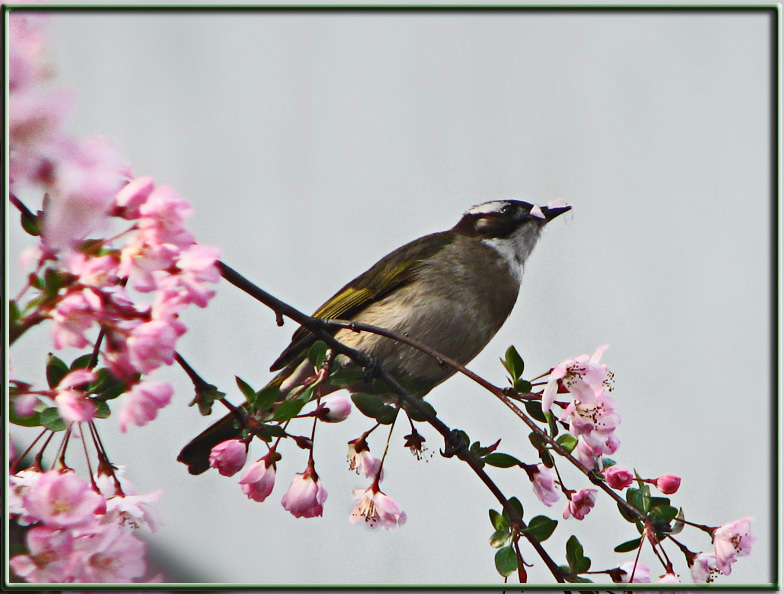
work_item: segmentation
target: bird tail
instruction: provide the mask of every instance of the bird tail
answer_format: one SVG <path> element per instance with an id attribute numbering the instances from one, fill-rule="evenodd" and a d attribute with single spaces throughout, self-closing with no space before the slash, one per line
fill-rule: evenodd
<path id="1" fill-rule="evenodd" d="M 186 445 L 178 455 L 177 460 L 187 465 L 190 473 L 195 475 L 203 473 L 210 468 L 209 459 L 210 453 L 213 447 L 222 442 L 231 439 L 240 437 L 241 430 L 234 414 L 230 413 L 206 429 Z"/>

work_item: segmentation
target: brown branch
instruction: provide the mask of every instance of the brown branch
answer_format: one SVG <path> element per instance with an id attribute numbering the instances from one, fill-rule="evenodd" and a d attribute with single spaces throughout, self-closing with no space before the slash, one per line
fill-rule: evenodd
<path id="1" fill-rule="evenodd" d="M 227 281 L 269 307 L 278 314 L 288 317 L 309 330 L 318 338 L 326 343 L 337 353 L 345 355 L 363 367 L 375 369 L 377 376 L 388 384 L 408 406 L 414 407 L 425 418 L 427 422 L 443 436 L 448 445 L 453 438 L 454 431 L 422 405 L 418 399 L 410 395 L 400 383 L 388 374 L 379 363 L 363 353 L 351 348 L 336 340 L 327 328 L 348 327 L 336 325 L 336 321 L 314 318 L 303 313 L 255 285 L 223 262 L 217 262 L 221 273 Z M 455 452 L 460 459 L 467 463 L 472 470 L 488 488 L 542 559 L 558 583 L 566 583 L 560 567 L 549 555 L 538 540 L 526 531 L 527 525 L 522 520 L 498 487 L 484 470 L 481 463 L 472 452 L 464 448 Z M 436 358 L 448 364 L 457 363 L 436 354 Z"/>

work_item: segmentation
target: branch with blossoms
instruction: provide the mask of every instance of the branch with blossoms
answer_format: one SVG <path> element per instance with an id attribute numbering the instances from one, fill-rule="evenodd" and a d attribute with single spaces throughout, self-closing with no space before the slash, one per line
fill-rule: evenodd
<path id="1" fill-rule="evenodd" d="M 199 412 L 209 415 L 216 401 L 227 407 L 240 435 L 212 447 L 208 464 L 226 477 L 242 472 L 238 483 L 248 498 L 261 502 L 272 494 L 286 439 L 308 453 L 305 470 L 293 478 L 280 503 L 297 518 L 321 516 L 328 493 L 316 470 L 317 423 L 341 423 L 354 408 L 368 418 L 368 429 L 348 443 L 348 468 L 369 479 L 369 487 L 351 492 L 357 502 L 348 520 L 374 528 L 394 529 L 407 521 L 402 507 L 381 489 L 394 426 L 408 423 L 403 445 L 421 460 L 427 449 L 418 425 L 429 424 L 446 440 L 442 455 L 464 461 L 499 502 L 500 510 L 489 510 L 496 567 L 505 580 L 514 573 L 525 584 L 530 555 L 538 557 L 558 583 L 608 579 L 614 583 L 679 582 L 678 561 L 682 558 L 693 581 L 708 581 L 730 573 L 737 558 L 750 554 L 755 538 L 746 518 L 715 527 L 693 521 L 666 496 L 676 494 L 682 479 L 670 474 L 650 479 L 609 459 L 620 447 L 618 405 L 610 395 L 613 376 L 601 359 L 605 348 L 564 361 L 543 373 L 526 378 L 523 360 L 512 346 L 502 359 L 510 384 L 503 389 L 416 340 L 374 326 L 309 317 L 256 286 L 219 260 L 218 249 L 198 243 L 185 224 L 193 209 L 174 189 L 134 175 L 107 140 L 71 138 L 60 126 L 70 100 L 64 93 L 43 91 L 49 72 L 42 55 L 44 37 L 38 18 L 10 15 L 10 202 L 19 213 L 21 227 L 38 243 L 21 254 L 27 281 L 9 303 L 8 331 L 12 346 L 34 329 L 49 328 L 53 352 L 76 348 L 78 355 L 68 361 L 51 353 L 41 359 L 44 379 L 20 378 L 10 371 L 9 419 L 17 425 L 40 428 L 39 434 L 23 452 L 12 450 L 7 489 L 12 530 L 11 570 L 16 581 L 60 583 L 162 581 L 164 576 L 148 576 L 144 542 L 136 531 L 155 529 L 160 522 L 152 505 L 162 493 L 139 494 L 105 447 L 98 429 L 114 413 L 120 432 L 149 423 L 174 397 L 172 385 L 154 379 L 157 368 L 177 362 L 194 384 Z M 274 384 L 260 389 L 237 377 L 241 403 L 231 404 L 225 393 L 202 378 L 177 350 L 178 339 L 188 330 L 179 317 L 189 306 L 206 307 L 221 277 L 273 309 L 279 324 L 286 315 L 320 339 L 307 352 L 313 374 L 286 395 Z M 334 339 L 339 328 L 374 333 L 416 348 L 463 374 L 497 397 L 528 428 L 532 451 L 516 456 L 499 450 L 501 440 L 484 445 L 446 424 L 430 404 L 413 394 L 378 362 Z M 588 515 L 602 494 L 635 529 L 614 550 L 630 557 L 611 567 L 595 569 L 576 535 L 569 535 L 564 553 L 552 554 L 543 545 L 559 526 L 562 531 Z M 526 513 L 523 494 L 504 494 L 490 473 L 522 471 L 536 498 L 549 508 L 564 500 L 560 519 Z M 713 549 L 694 552 L 677 535 L 688 527 L 709 534 Z M 365 393 L 321 395 L 325 386 L 351 387 L 361 380 L 373 386 Z M 590 485 L 576 484 L 564 475 L 566 466 L 575 468 Z M 654 573 L 640 560 L 644 549 L 662 566 Z M 246 467 L 251 446 L 261 443 L 262 455 Z M 378 458 L 371 453 L 371 440 L 381 440 L 384 452 Z M 73 456 L 84 457 L 86 472 L 76 472 Z M 347 367 L 334 364 L 339 354 L 355 363 Z"/>
<path id="2" fill-rule="evenodd" d="M 76 349 L 82 353 L 67 362 L 51 353 L 42 360 L 46 384 L 16 375 L 9 362 L 9 420 L 16 425 L 41 428 L 38 437 L 21 453 L 10 444 L 8 492 L 12 580 L 61 583 L 161 581 L 163 576 L 147 577 L 146 544 L 137 535 L 137 529 L 155 530 L 159 522 L 152 505 L 162 493 L 139 494 L 103 445 L 98 423 L 115 412 L 120 432 L 149 423 L 171 400 L 175 389 L 168 383 L 151 379 L 159 366 L 173 364 L 178 340 L 187 331 L 179 315 L 190 306 L 205 307 L 215 293 L 213 285 L 219 280 L 217 248 L 199 244 L 185 226 L 193 208 L 170 187 L 159 185 L 150 177 L 135 177 L 108 140 L 72 138 L 60 125 L 71 99 L 62 91 L 45 91 L 51 70 L 43 58 L 44 40 L 42 17 L 13 12 L 9 18 L 9 203 L 19 211 L 21 228 L 38 241 L 21 254 L 27 281 L 9 302 L 8 334 L 12 347 L 35 327 L 49 326 L 52 350 Z M 72 458 L 84 456 L 87 476 L 75 472 Z"/>
<path id="3" fill-rule="evenodd" d="M 647 545 L 662 567 L 657 583 L 680 583 L 679 573 L 664 544 L 681 554 L 694 582 L 713 581 L 719 574 L 730 575 L 733 562 L 750 553 L 755 539 L 746 518 L 715 527 L 688 521 L 683 510 L 672 505 L 670 498 L 652 495 L 650 485 L 666 496 L 678 491 L 682 479 L 669 473 L 656 478 L 644 478 L 606 456 L 616 453 L 621 443 L 615 432 L 620 422 L 616 401 L 611 397 L 613 374 L 600 360 L 608 345 L 600 346 L 592 356 L 580 355 L 528 380 L 523 378 L 524 362 L 514 347 L 510 347 L 502 360 L 511 386 L 501 389 L 457 362 L 414 339 L 373 325 L 341 320 L 327 320 L 308 316 L 259 288 L 224 263 L 218 265 L 225 279 L 272 309 L 278 317 L 287 316 L 320 338 L 307 355 L 314 368 L 303 389 L 283 397 L 275 385 L 257 391 L 238 379 L 245 401 L 241 406 L 229 405 L 243 430 L 243 437 L 222 442 L 213 448 L 209 464 L 228 477 L 240 471 L 246 463 L 250 443 L 256 436 L 264 443 L 268 453 L 250 466 L 240 480 L 244 492 L 255 501 L 264 501 L 273 490 L 281 440 L 292 436 L 299 447 L 309 450 L 308 469 L 295 478 L 282 500 L 283 506 L 297 517 L 320 517 L 327 494 L 313 464 L 315 422 L 342 422 L 352 408 L 345 396 L 319 396 L 320 384 L 347 386 L 360 379 L 373 380 L 373 393 L 352 394 L 353 405 L 373 422 L 373 426 L 349 443 L 349 467 L 371 479 L 370 488 L 353 492 L 358 501 L 349 518 L 352 523 L 364 518 L 369 527 L 395 528 L 405 522 L 405 512 L 379 488 L 389 444 L 388 436 L 380 461 L 371 455 L 367 437 L 383 425 L 394 426 L 402 409 L 412 430 L 405 438 L 405 445 L 420 459 L 425 439 L 416 428 L 416 423 L 428 423 L 446 439 L 442 455 L 464 460 L 502 505 L 501 511 L 489 510 L 493 529 L 490 544 L 498 549 L 495 559 L 498 571 L 505 578 L 515 572 L 522 583 L 527 581 L 526 563 L 518 540 L 525 537 L 558 582 L 593 582 L 589 576 L 604 575 L 613 583 L 649 583 L 652 571 L 640 561 L 640 554 Z M 449 428 L 428 403 L 408 393 L 400 383 L 385 372 L 381 363 L 338 342 L 331 334 L 340 329 L 374 333 L 417 349 L 468 377 L 501 400 L 532 431 L 529 435 L 536 459 L 529 462 L 499 451 L 500 440 L 487 447 L 472 441 L 465 432 Z M 575 534 L 566 541 L 565 564 L 557 565 L 542 545 L 557 529 L 559 521 L 540 514 L 525 521 L 521 498 L 505 496 L 484 468 L 522 468 L 536 497 L 548 508 L 565 496 L 562 519 L 583 520 L 596 504 L 596 494 L 602 492 L 616 505 L 623 519 L 633 524 L 639 535 L 614 547 L 617 553 L 634 553 L 634 558 L 601 570 L 591 569 L 591 562 Z M 687 526 L 709 533 L 714 551 L 692 552 L 675 537 Z M 206 413 L 219 392 L 189 368 L 197 392 L 194 401 Z M 576 468 L 595 488 L 568 488 L 559 467 L 564 462 Z M 292 420 L 313 416 L 313 428 L 309 440 L 287 433 Z M 335 355 L 345 355 L 358 365 L 356 370 L 332 365 Z M 314 411 L 300 415 L 302 408 L 315 399 Z"/>

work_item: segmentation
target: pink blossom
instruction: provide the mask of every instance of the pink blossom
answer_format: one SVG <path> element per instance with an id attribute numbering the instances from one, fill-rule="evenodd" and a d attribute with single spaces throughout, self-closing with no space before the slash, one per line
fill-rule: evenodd
<path id="1" fill-rule="evenodd" d="M 713 532 L 713 539 L 715 551 L 716 565 L 720 572 L 725 575 L 731 575 L 731 565 L 740 557 L 749 555 L 757 538 L 750 530 L 750 522 L 753 517 L 745 517 L 722 525 Z"/>
<path id="2" fill-rule="evenodd" d="M 70 531 L 48 526 L 37 526 L 30 529 L 27 533 L 25 539 L 27 545 L 28 553 L 14 556 L 10 561 L 10 565 L 13 571 L 28 582 L 40 582 L 53 583 L 70 581 L 75 567 L 81 558 L 73 553 L 74 539 Z"/>
<path id="3" fill-rule="evenodd" d="M 9 15 L 8 42 L 9 89 L 11 93 L 28 86 L 36 85 L 47 73 L 43 58 L 45 43 L 45 37 L 42 27 L 43 19 L 38 15 L 32 15 L 21 13 L 12 13 Z"/>
<path id="4" fill-rule="evenodd" d="M 704 582 L 713 582 L 715 578 L 720 572 L 717 566 L 716 555 L 712 552 L 699 552 L 691 561 L 690 570 L 693 583 Z"/>
<path id="5" fill-rule="evenodd" d="M 47 246 L 56 249 L 72 248 L 74 242 L 82 240 L 90 233 L 104 228 L 108 224 L 109 211 L 114 199 L 114 195 L 121 186 L 125 167 L 115 149 L 105 138 L 96 138 L 78 142 L 66 142 L 56 166 L 55 181 L 42 232 L 42 238 Z"/>
<path id="6" fill-rule="evenodd" d="M 628 468 L 619 466 L 613 466 L 603 470 L 604 477 L 608 485 L 615 489 L 620 490 L 624 489 L 630 486 L 633 482 L 634 477 L 632 473 Z"/>
<path id="7" fill-rule="evenodd" d="M 69 272 L 78 277 L 78 282 L 83 285 L 99 288 L 108 285 L 112 285 L 118 281 L 117 275 L 119 263 L 115 257 L 109 255 L 101 256 L 89 257 L 80 252 L 75 252 L 66 257 L 66 266 Z"/>
<path id="8" fill-rule="evenodd" d="M 83 392 L 71 389 L 67 390 L 58 391 L 54 399 L 59 414 L 62 419 L 67 422 L 87 422 L 91 421 L 95 418 L 97 411 L 97 407 L 93 400 Z"/>
<path id="9" fill-rule="evenodd" d="M 374 477 L 378 470 L 381 462 L 371 454 L 369 448 L 364 440 L 353 440 L 348 443 L 349 447 L 348 452 L 347 459 L 349 463 L 349 470 L 355 471 L 358 474 L 363 474 L 368 478 Z"/>
<path id="10" fill-rule="evenodd" d="M 36 407 L 41 400 L 35 394 L 22 394 L 15 397 L 11 396 L 11 404 L 15 414 L 19 417 L 28 417 L 32 415 L 36 412 Z"/>
<path id="11" fill-rule="evenodd" d="M 142 292 L 149 292 L 158 289 L 158 282 L 155 275 L 160 271 L 173 267 L 180 252 L 180 248 L 172 244 L 162 243 L 152 234 L 143 230 L 134 235 L 121 250 L 119 271 L 121 276 L 128 277 L 134 288 Z"/>
<path id="12" fill-rule="evenodd" d="M 147 381 L 135 385 L 123 398 L 123 403 L 118 416 L 118 420 L 121 432 L 126 432 L 128 425 L 132 423 L 140 427 L 145 425 L 157 417 L 158 410 L 169 404 L 174 392 L 172 387 L 168 382 Z"/>
<path id="13" fill-rule="evenodd" d="M 660 577 L 657 583 L 681 583 L 681 582 L 677 574 L 669 572 Z"/>
<path id="14" fill-rule="evenodd" d="M 217 468 L 220 474 L 224 476 L 232 476 L 242 469 L 246 461 L 248 445 L 243 441 L 238 439 L 231 439 L 222 442 L 213 447 L 209 456 L 210 467 Z"/>
<path id="15" fill-rule="evenodd" d="M 126 343 L 130 364 L 144 374 L 148 374 L 164 364 L 170 365 L 174 362 L 177 338 L 185 331 L 181 324 L 174 325 L 160 320 L 151 320 L 134 328 Z"/>
<path id="16" fill-rule="evenodd" d="M 84 333 L 90 329 L 95 319 L 95 314 L 88 298 L 89 294 L 86 289 L 85 291 L 73 292 L 58 301 L 50 315 L 54 323 L 52 336 L 54 347 L 58 349 L 70 346 L 82 348 L 90 344 Z"/>
<path id="17" fill-rule="evenodd" d="M 127 184 L 117 193 L 115 200 L 118 207 L 120 208 L 122 217 L 130 220 L 138 218 L 140 215 L 139 209 L 146 201 L 154 188 L 154 182 L 153 178 L 146 176 L 135 178 Z"/>
<path id="18" fill-rule="evenodd" d="M 11 93 L 9 97 L 9 140 L 15 151 L 24 148 L 34 153 L 49 152 L 58 145 L 52 141 L 58 137 L 57 127 L 70 110 L 73 102 L 70 94 L 61 90 L 50 92 L 46 92 L 39 88 L 30 88 Z M 24 181 L 35 182 L 33 171 L 28 170 L 23 177 L 30 178 Z M 16 178 L 15 182 L 22 181 Z"/>
<path id="19" fill-rule="evenodd" d="M 267 459 L 263 458 L 250 465 L 239 481 L 243 491 L 249 498 L 261 503 L 271 494 L 274 486 L 276 470 L 274 464 L 267 465 Z"/>
<path id="20" fill-rule="evenodd" d="M 24 503 L 24 498 L 34 490 L 43 473 L 33 468 L 29 468 L 18 472 L 9 476 L 8 483 L 9 487 L 7 501 L 9 514 L 19 516 L 16 521 L 23 525 L 28 525 L 37 521 L 37 517 L 29 515 Z"/>
<path id="21" fill-rule="evenodd" d="M 542 402 L 543 411 L 549 411 L 556 398 L 559 384 L 566 388 L 577 400 L 588 401 L 594 398 L 597 392 L 601 391 L 607 380 L 608 371 L 607 366 L 599 363 L 601 356 L 609 345 L 601 345 L 592 356 L 584 354 L 572 359 L 568 359 L 555 366 L 550 374 L 548 381 L 543 393 Z"/>
<path id="22" fill-rule="evenodd" d="M 70 372 L 63 377 L 57 385 L 56 390 L 71 389 L 75 387 L 90 383 L 95 381 L 97 376 L 93 370 L 81 368 Z"/>
<path id="23" fill-rule="evenodd" d="M 556 489 L 554 476 L 545 465 L 540 463 L 532 473 L 532 483 L 533 489 L 537 497 L 548 507 L 556 503 L 560 498 L 560 491 Z"/>
<path id="24" fill-rule="evenodd" d="M 184 249 L 194 243 L 194 237 L 184 227 L 185 220 L 191 216 L 192 208 L 189 203 L 177 194 L 174 189 L 168 186 L 161 186 L 154 189 L 139 210 L 140 215 L 139 226 L 151 240 L 150 243 L 172 244 Z"/>
<path id="25" fill-rule="evenodd" d="M 650 583 L 650 571 L 647 566 L 639 562 L 630 561 L 624 563 L 619 566 L 620 571 L 623 575 L 619 583 Z"/>
<path id="26" fill-rule="evenodd" d="M 673 474 L 665 474 L 656 479 L 656 486 L 658 490 L 664 494 L 673 494 L 677 492 L 681 483 L 681 478 Z"/>
<path id="27" fill-rule="evenodd" d="M 42 474 L 36 484 L 35 489 L 24 494 L 24 506 L 29 514 L 52 526 L 70 526 L 83 525 L 92 521 L 95 515 L 104 513 L 106 506 L 104 498 L 99 494 L 92 490 L 89 484 L 71 471 L 61 473 L 55 469 Z"/>
<path id="28" fill-rule="evenodd" d="M 371 528 L 376 528 L 380 527 L 388 530 L 404 524 L 406 520 L 406 514 L 398 504 L 390 497 L 373 486 L 367 489 L 357 489 L 352 491 L 352 495 L 357 502 L 349 517 L 351 524 L 364 520 L 367 526 Z"/>
<path id="29" fill-rule="evenodd" d="M 146 573 L 145 545 L 129 528 L 113 523 L 106 523 L 81 537 L 77 542 L 82 557 L 81 561 L 75 568 L 73 581 L 77 583 L 93 583 L 100 582 L 117 583 L 130 582 Z"/>
<path id="30" fill-rule="evenodd" d="M 95 477 L 95 481 L 101 493 L 106 499 L 107 509 L 103 519 L 104 523 L 113 522 L 133 528 L 137 528 L 143 525 L 149 528 L 153 533 L 161 524 L 160 517 L 155 509 L 151 504 L 159 500 L 162 494 L 162 490 L 157 490 L 147 494 L 139 494 L 134 486 L 125 476 L 123 465 L 113 468 L 114 477 L 100 471 Z M 120 490 L 118 490 L 115 480 L 120 484 Z"/>
<path id="31" fill-rule="evenodd" d="M 620 441 L 616 434 L 612 433 L 593 432 L 589 434 L 579 436 L 577 444 L 571 454 L 587 467 L 592 468 L 598 461 L 600 468 L 602 456 L 614 453 L 620 445 Z"/>
<path id="32" fill-rule="evenodd" d="M 350 399 L 344 395 L 340 394 L 333 394 L 322 399 L 316 412 L 316 416 L 323 421 L 333 423 L 341 422 L 347 418 L 351 412 L 352 406 Z"/>
<path id="33" fill-rule="evenodd" d="M 282 499 L 282 504 L 284 508 L 297 518 L 323 516 L 323 504 L 327 498 L 327 492 L 318 476 L 313 468 L 309 467 L 305 472 L 296 475 Z"/>
<path id="34" fill-rule="evenodd" d="M 595 497 L 596 489 L 582 489 L 571 495 L 563 513 L 563 518 L 567 519 L 571 516 L 578 520 L 582 520 L 595 505 Z"/>

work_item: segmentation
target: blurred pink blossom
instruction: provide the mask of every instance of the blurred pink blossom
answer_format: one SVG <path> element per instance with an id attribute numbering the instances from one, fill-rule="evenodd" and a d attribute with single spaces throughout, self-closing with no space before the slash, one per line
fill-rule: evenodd
<path id="1" fill-rule="evenodd" d="M 715 578 L 720 572 L 718 567 L 715 553 L 711 552 L 699 552 L 691 561 L 690 570 L 693 583 L 704 582 L 713 582 Z"/>
<path id="2" fill-rule="evenodd" d="M 10 566 L 15 573 L 29 582 L 70 582 L 76 565 L 80 562 L 80 557 L 74 554 L 74 538 L 70 531 L 48 526 L 35 526 L 28 531 L 25 537 L 28 553 L 16 555 L 10 559 Z"/>
<path id="3" fill-rule="evenodd" d="M 89 483 L 80 478 L 72 471 L 61 472 L 56 470 L 51 470 L 42 474 L 33 488 L 24 494 L 24 506 L 30 516 L 52 526 L 66 526 L 83 525 L 94 521 L 94 515 L 103 513 L 106 507 L 104 498 L 93 491 Z"/>
<path id="4" fill-rule="evenodd" d="M 157 417 L 158 410 L 169 404 L 174 391 L 168 382 L 146 381 L 135 385 L 124 397 L 118 417 L 121 432 L 126 432 L 128 425 L 132 423 L 141 427 Z"/>
<path id="5" fill-rule="evenodd" d="M 348 443 L 349 444 L 347 459 L 349 463 L 349 470 L 353 470 L 358 474 L 363 474 L 368 478 L 375 476 L 381 462 L 371 454 L 369 448 L 364 440 L 353 440 Z"/>

